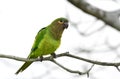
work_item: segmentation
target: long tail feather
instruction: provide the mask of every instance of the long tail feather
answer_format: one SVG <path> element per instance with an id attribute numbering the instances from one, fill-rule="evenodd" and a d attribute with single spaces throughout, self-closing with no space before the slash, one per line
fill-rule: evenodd
<path id="1" fill-rule="evenodd" d="M 17 73 L 24 71 L 28 66 L 32 64 L 32 62 L 25 62 L 22 66 L 15 74 L 19 74 Z"/>

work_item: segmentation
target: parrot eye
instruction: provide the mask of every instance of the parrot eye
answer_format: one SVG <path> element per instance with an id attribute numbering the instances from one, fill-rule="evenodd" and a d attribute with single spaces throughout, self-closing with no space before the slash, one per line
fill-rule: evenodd
<path id="1" fill-rule="evenodd" d="M 58 22 L 59 24 L 63 24 L 65 22 L 63 20 L 59 20 Z"/>

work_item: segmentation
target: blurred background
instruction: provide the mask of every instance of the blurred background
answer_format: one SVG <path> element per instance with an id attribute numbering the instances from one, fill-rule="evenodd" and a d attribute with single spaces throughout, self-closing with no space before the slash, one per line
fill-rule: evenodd
<path id="1" fill-rule="evenodd" d="M 69 21 L 69 25 L 68 29 L 65 30 L 62 37 L 62 41 L 60 47 L 56 52 L 56 54 L 59 53 L 63 53 L 69 51 L 71 54 L 85 58 L 104 62 L 119 62 L 120 58 L 120 20 L 119 16 L 120 14 L 120 1 L 118 0 L 46 0 L 40 1 L 42 0 L 0 0 L 0 54 L 10 55 L 22 57 L 26 58 L 30 52 L 30 50 L 34 41 L 34 39 L 38 31 L 42 28 L 48 25 L 55 19 L 59 17 L 64 17 L 68 19 Z M 0 58 L 0 79 L 114 79 L 119 79 L 120 77 L 120 72 L 114 67 L 95 65 L 89 73 L 89 78 L 87 78 L 87 75 L 81 75 L 70 73 L 61 68 L 53 63 L 48 61 L 39 62 L 35 62 L 28 68 L 22 73 L 18 75 L 13 74 L 19 69 L 23 63 L 23 62 L 8 59 Z M 84 61 L 77 60 L 72 58 L 64 57 L 60 57 L 62 58 L 57 58 L 56 61 L 68 68 L 74 70 L 78 70 L 82 72 L 84 72 L 89 69 L 92 64 L 93 63 L 88 63 Z"/>

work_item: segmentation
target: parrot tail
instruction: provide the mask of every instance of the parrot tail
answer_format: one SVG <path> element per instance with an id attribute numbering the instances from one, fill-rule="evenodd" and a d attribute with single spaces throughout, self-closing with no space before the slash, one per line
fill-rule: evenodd
<path id="1" fill-rule="evenodd" d="M 19 70 L 15 73 L 16 75 L 20 72 L 24 71 L 28 66 L 32 64 L 32 62 L 25 62 Z"/>

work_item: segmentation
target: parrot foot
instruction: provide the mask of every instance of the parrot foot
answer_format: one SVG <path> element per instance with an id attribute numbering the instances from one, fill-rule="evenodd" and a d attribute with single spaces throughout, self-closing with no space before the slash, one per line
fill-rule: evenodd
<path id="1" fill-rule="evenodd" d="M 42 63 L 43 60 L 43 56 L 40 56 L 39 59 Z"/>
<path id="2" fill-rule="evenodd" d="M 54 58 L 56 58 L 56 54 L 54 53 L 53 53 L 50 55 Z"/>

